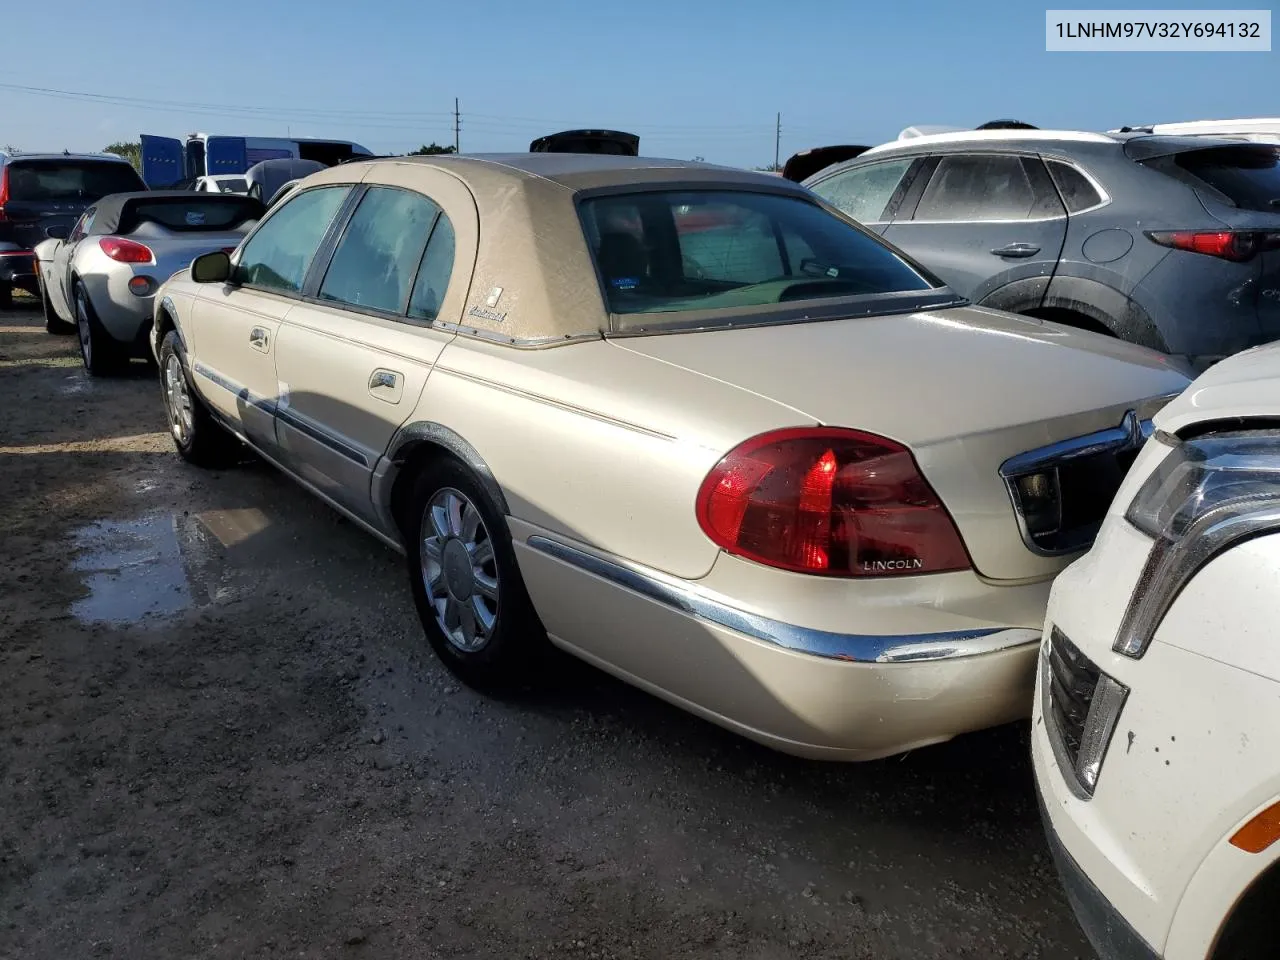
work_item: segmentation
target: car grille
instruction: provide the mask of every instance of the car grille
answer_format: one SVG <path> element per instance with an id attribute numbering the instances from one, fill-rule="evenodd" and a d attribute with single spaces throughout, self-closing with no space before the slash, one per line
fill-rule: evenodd
<path id="1" fill-rule="evenodd" d="M 1084 799 L 1092 798 L 1117 723 L 1129 693 L 1128 688 L 1105 673 L 1087 657 L 1056 627 L 1051 628 L 1049 642 L 1042 650 L 1041 695 L 1043 718 L 1054 754 L 1068 785 L 1076 795 Z"/>
<path id="2" fill-rule="evenodd" d="M 1048 655 L 1048 678 L 1046 706 L 1053 719 L 1051 734 L 1058 737 L 1061 747 L 1073 770 L 1077 764 L 1086 724 L 1101 672 L 1056 626 L 1051 633 Z"/>
<path id="3" fill-rule="evenodd" d="M 1024 542 L 1033 552 L 1043 555 L 1059 555 L 1089 548 L 1114 497 L 1152 429 L 1150 421 L 1141 421 L 1130 411 L 1118 427 L 1071 439 L 1009 458 L 1000 468 L 1012 501 Z"/>

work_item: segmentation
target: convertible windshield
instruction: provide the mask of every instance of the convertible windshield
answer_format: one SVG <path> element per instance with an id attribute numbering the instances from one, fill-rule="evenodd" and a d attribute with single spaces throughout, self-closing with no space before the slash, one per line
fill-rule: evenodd
<path id="1" fill-rule="evenodd" d="M 697 311 L 749 308 L 824 299 L 933 291 L 933 285 L 880 241 L 801 197 L 761 192 L 717 191 L 651 192 L 590 198 L 582 203 L 585 228 L 603 283 L 611 314 L 669 314 L 673 316 L 644 318 L 648 326 L 683 322 L 682 314 Z"/>

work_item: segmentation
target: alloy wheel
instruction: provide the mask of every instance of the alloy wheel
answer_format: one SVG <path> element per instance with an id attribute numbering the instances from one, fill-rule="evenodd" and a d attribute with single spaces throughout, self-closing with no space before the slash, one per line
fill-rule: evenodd
<path id="1" fill-rule="evenodd" d="M 450 643 L 464 653 L 474 653 L 484 648 L 494 634 L 499 610 L 499 580 L 492 540 L 480 512 L 466 495 L 454 488 L 442 488 L 431 497 L 424 511 L 420 526 L 420 567 L 426 594 L 438 624 Z"/>
<path id="2" fill-rule="evenodd" d="M 86 368 L 92 368 L 92 339 L 87 308 L 83 293 L 77 292 L 75 298 L 75 307 L 77 326 L 82 355 Z"/>
<path id="3" fill-rule="evenodd" d="M 176 354 L 170 353 L 166 359 L 163 378 L 165 402 L 172 434 L 179 444 L 184 445 L 188 442 L 193 430 L 194 424 L 192 404 L 181 363 Z"/>

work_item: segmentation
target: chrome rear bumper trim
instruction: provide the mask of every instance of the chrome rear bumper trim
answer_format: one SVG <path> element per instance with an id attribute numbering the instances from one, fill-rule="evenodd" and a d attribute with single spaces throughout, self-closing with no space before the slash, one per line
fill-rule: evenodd
<path id="1" fill-rule="evenodd" d="M 943 660 L 980 655 L 1039 642 L 1041 630 L 1030 628 L 989 628 L 921 634 L 891 635 L 846 634 L 795 626 L 743 610 L 694 588 L 688 582 L 651 570 L 623 564 L 542 536 L 529 536 L 527 544 L 532 549 L 695 618 L 736 631 L 754 639 L 805 654 L 844 661 L 884 664 Z"/>

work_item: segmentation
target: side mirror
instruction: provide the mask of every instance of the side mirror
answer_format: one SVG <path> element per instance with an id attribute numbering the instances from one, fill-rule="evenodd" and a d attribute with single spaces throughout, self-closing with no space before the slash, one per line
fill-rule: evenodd
<path id="1" fill-rule="evenodd" d="M 70 230 L 68 226 L 64 224 L 54 224 L 45 228 L 44 232 L 46 237 L 50 239 L 61 240 L 65 240 L 69 237 Z"/>
<path id="2" fill-rule="evenodd" d="M 199 256 L 193 260 L 190 266 L 190 277 L 193 282 L 200 283 L 225 283 L 230 279 L 232 271 L 230 258 L 225 251 L 216 251 Z"/>

